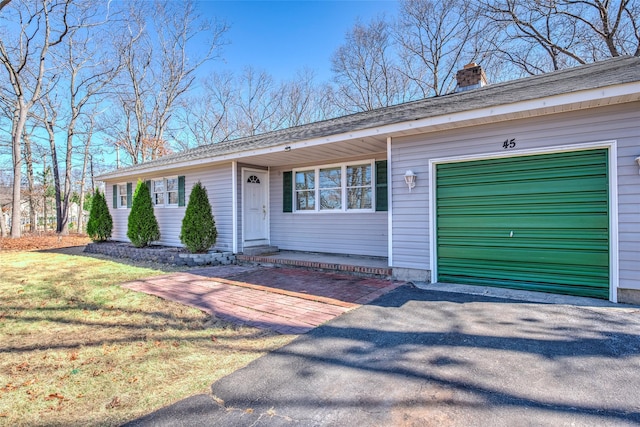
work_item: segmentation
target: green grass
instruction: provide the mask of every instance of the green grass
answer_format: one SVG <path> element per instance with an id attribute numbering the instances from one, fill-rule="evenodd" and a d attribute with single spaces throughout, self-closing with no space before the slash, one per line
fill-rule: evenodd
<path id="1" fill-rule="evenodd" d="M 199 310 L 119 287 L 121 283 L 164 273 L 159 271 L 87 257 L 35 252 L 0 252 L 0 425 L 117 425 L 194 394 L 209 393 L 210 384 L 264 354 L 289 342 L 293 337 L 211 320 L 209 316 Z"/>

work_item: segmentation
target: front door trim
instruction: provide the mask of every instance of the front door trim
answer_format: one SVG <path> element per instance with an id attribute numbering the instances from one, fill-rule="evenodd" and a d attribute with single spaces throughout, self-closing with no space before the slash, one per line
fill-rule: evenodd
<path id="1" fill-rule="evenodd" d="M 241 189 L 242 193 L 242 240 L 243 248 L 246 247 L 262 245 L 270 245 L 270 229 L 269 225 L 270 221 L 269 194 L 269 170 L 243 167 L 241 175 L 242 183 Z M 263 187 L 266 213 L 265 214 L 265 238 L 251 242 L 251 244 L 247 245 L 246 235 L 247 237 L 246 228 L 247 223 L 246 194 L 246 182 L 249 176 L 256 173 L 261 174 L 265 177 Z"/>

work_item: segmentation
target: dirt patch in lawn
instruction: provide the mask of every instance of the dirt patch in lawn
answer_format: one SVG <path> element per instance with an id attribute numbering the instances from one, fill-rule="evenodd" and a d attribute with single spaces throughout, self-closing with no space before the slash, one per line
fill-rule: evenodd
<path id="1" fill-rule="evenodd" d="M 262 355 L 291 341 L 294 337 L 246 327 L 238 327 L 211 317 L 201 311 L 122 288 L 120 283 L 160 274 L 161 271 L 97 258 L 59 253 L 65 250 L 38 242 L 30 246 L 30 251 L 13 249 L 0 252 L 2 271 L 0 278 L 0 425 L 118 425 L 193 394 L 208 393 L 210 384 Z M 54 246 L 58 236 L 52 236 Z"/>
<path id="2" fill-rule="evenodd" d="M 28 251 L 75 247 L 83 247 L 92 241 L 86 235 L 78 234 L 71 234 L 64 236 L 53 233 L 45 233 L 41 234 L 26 234 L 19 238 L 0 238 L 0 250 L 5 251 Z"/>

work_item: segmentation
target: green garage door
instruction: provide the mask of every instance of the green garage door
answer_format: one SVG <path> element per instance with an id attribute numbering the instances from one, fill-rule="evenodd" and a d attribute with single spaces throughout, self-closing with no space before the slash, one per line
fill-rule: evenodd
<path id="1" fill-rule="evenodd" d="M 437 190 L 436 194 L 438 281 L 443 282 L 484 285 L 604 298 L 609 298 L 609 235 L 607 150 L 582 151 L 443 164 L 437 165 Z"/>

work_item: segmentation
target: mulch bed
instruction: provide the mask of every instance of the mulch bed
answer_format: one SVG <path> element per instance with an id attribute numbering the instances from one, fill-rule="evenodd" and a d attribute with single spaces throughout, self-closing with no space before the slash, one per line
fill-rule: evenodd
<path id="1" fill-rule="evenodd" d="M 0 238 L 0 251 L 32 251 L 63 248 L 86 245 L 92 241 L 86 235 L 80 234 L 71 234 L 64 236 L 52 232 L 44 234 L 26 234 L 19 238 Z"/>

